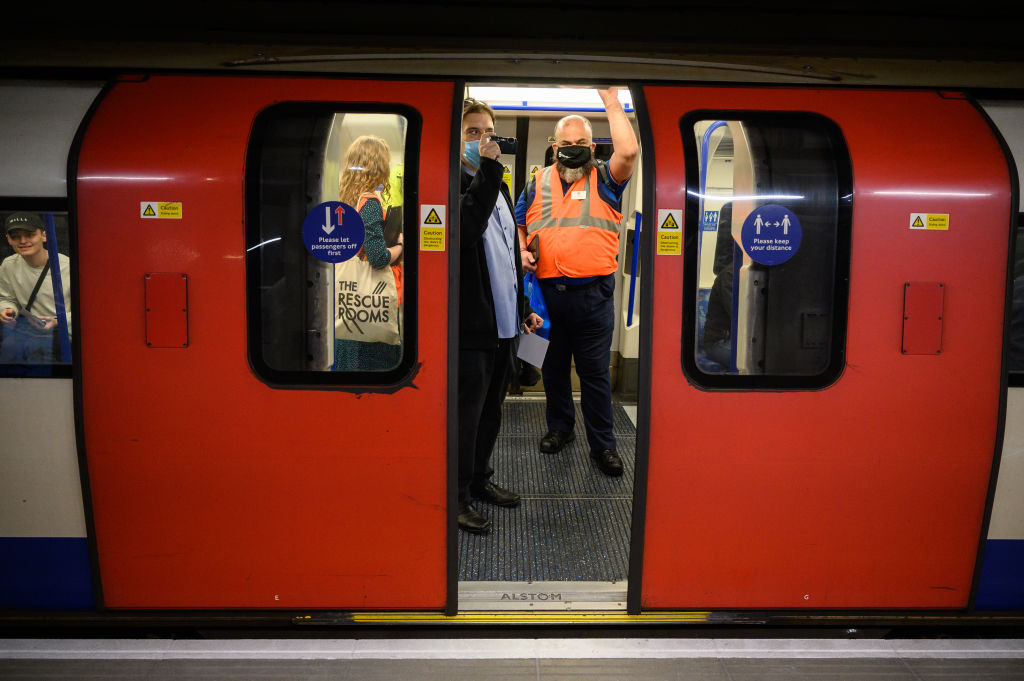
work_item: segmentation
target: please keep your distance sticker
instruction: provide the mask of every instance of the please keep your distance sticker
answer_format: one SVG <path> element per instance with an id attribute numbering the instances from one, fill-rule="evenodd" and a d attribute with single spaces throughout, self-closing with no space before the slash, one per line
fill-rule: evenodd
<path id="1" fill-rule="evenodd" d="M 786 207 L 775 204 L 767 204 L 754 209 L 745 219 L 741 229 L 741 245 L 748 256 L 754 261 L 763 265 L 777 265 L 788 261 L 798 251 L 802 238 L 802 228 L 795 214 Z"/>
<path id="2" fill-rule="evenodd" d="M 359 214 L 353 206 L 337 201 L 329 201 L 316 206 L 308 213 L 303 222 L 302 231 L 303 241 L 308 252 L 314 257 L 324 262 L 335 263 L 344 262 L 357 254 L 363 243 L 364 237 L 364 224 Z"/>

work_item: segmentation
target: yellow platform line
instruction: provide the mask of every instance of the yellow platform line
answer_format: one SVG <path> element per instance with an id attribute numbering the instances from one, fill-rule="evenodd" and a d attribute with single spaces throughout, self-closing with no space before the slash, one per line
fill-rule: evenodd
<path id="1" fill-rule="evenodd" d="M 352 622 L 361 624 L 374 623 L 400 623 L 404 622 L 427 623 L 504 623 L 515 622 L 538 623 L 576 623 L 580 622 L 623 623 L 706 622 L 711 614 L 711 611 L 688 611 L 645 613 L 638 615 L 632 615 L 619 611 L 577 611 L 573 612 L 533 611 L 461 611 L 454 616 L 447 616 L 442 613 L 417 611 L 411 612 L 387 611 L 389 612 L 351 612 Z"/>

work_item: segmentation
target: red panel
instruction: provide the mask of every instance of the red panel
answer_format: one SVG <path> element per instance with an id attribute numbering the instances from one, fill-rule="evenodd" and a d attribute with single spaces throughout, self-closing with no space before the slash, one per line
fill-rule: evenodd
<path id="1" fill-rule="evenodd" d="M 703 391 L 689 384 L 680 367 L 683 257 L 654 256 L 650 460 L 643 566 L 642 602 L 645 607 L 812 608 L 963 607 L 968 599 L 994 450 L 1000 385 L 1001 339 L 1011 201 L 1009 176 L 1002 151 L 979 113 L 967 101 L 925 92 L 650 87 L 644 90 L 655 142 L 656 209 L 683 208 L 685 187 L 679 117 L 697 109 L 806 111 L 822 113 L 840 125 L 852 156 L 854 184 L 851 281 L 845 371 L 834 385 L 819 391 L 771 392 Z M 904 282 L 944 281 L 948 290 L 941 355 L 917 356 L 900 353 Z M 949 213 L 948 231 L 909 230 L 909 213 Z"/>
<path id="2" fill-rule="evenodd" d="M 943 317 L 944 284 L 935 282 L 907 282 L 904 287 L 903 332 L 902 351 L 906 354 L 937 354 L 941 352 Z"/>
<path id="3" fill-rule="evenodd" d="M 391 394 L 272 389 L 257 379 L 247 363 L 243 173 L 253 118 L 264 108 L 281 101 L 394 102 L 416 107 L 423 119 L 418 192 L 406 191 L 424 204 L 447 204 L 453 83 L 280 78 L 152 77 L 143 82 L 118 84 L 101 103 L 85 135 L 78 168 L 83 392 L 86 446 L 104 599 L 108 607 L 218 608 L 222 607 L 441 608 L 446 600 L 446 327 L 421 324 L 414 384 Z M 185 352 L 156 352 L 146 349 L 141 279 L 154 270 L 189 273 L 189 349 Z M 420 320 L 447 319 L 448 252 L 420 253 Z M 141 201 L 172 200 L 183 205 L 181 220 L 143 221 L 137 211 Z M 130 258 L 110 243 L 131 244 Z"/>
<path id="4" fill-rule="evenodd" d="M 151 347 L 171 347 L 182 348 L 188 345 L 187 303 L 187 276 L 179 273 L 146 273 L 145 278 L 146 344 Z"/>

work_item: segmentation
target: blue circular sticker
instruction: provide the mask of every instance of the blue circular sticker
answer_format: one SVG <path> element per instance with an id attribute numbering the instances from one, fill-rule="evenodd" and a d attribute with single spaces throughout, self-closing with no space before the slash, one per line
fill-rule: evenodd
<path id="1" fill-rule="evenodd" d="M 765 265 L 778 265 L 787 261 L 798 251 L 802 238 L 802 228 L 795 214 L 788 208 L 774 204 L 767 204 L 754 209 L 744 221 L 741 230 L 741 244 L 747 255 L 755 262 Z"/>
<path id="2" fill-rule="evenodd" d="M 362 246 L 364 238 L 364 224 L 359 214 L 353 206 L 337 201 L 329 201 L 316 206 L 311 210 L 303 221 L 302 234 L 305 246 L 311 255 L 324 262 L 339 263 L 347 260 L 356 255 Z"/>

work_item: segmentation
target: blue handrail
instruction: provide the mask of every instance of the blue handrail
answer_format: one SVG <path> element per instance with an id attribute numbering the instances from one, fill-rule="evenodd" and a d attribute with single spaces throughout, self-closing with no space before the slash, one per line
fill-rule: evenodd
<path id="1" fill-rule="evenodd" d="M 709 147 L 711 134 L 720 127 L 727 125 L 726 121 L 714 121 L 703 134 L 701 146 L 700 198 L 700 209 L 699 220 L 702 224 L 704 213 L 704 197 L 706 193 L 707 174 L 709 163 Z"/>
<path id="2" fill-rule="evenodd" d="M 633 318 L 635 291 L 637 275 L 639 235 L 641 230 L 642 214 L 637 210 L 634 230 L 632 254 L 632 260 L 630 286 L 628 304 L 627 327 L 633 324 Z"/>
<path id="3" fill-rule="evenodd" d="M 701 147 L 700 194 L 699 200 L 698 231 L 697 247 L 698 251 L 698 263 L 700 263 L 702 238 L 703 228 L 705 199 L 706 191 L 708 169 L 710 160 L 709 155 L 710 138 L 712 133 L 720 127 L 727 125 L 726 121 L 719 120 L 712 123 L 702 136 Z"/>
<path id="4" fill-rule="evenodd" d="M 68 325 L 66 311 L 66 304 L 64 299 L 62 281 L 54 220 L 52 213 L 44 213 L 42 217 L 46 226 L 47 241 L 46 245 L 49 256 L 51 283 L 52 284 L 58 328 L 58 337 L 60 349 L 60 363 L 71 363 L 71 354 Z"/>

